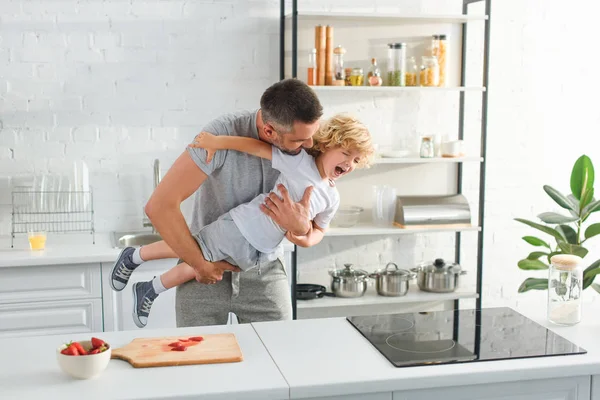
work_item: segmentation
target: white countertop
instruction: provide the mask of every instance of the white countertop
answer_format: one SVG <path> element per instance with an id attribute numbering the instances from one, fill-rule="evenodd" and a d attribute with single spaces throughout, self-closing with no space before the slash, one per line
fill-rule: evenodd
<path id="1" fill-rule="evenodd" d="M 545 305 L 522 313 L 587 350 L 588 354 L 500 361 L 492 361 L 418 367 L 396 368 L 344 318 L 301 320 L 285 322 L 266 322 L 253 324 L 261 339 L 290 386 L 290 398 L 307 398 L 321 396 L 341 396 L 356 393 L 371 393 L 513 381 L 600 374 L 600 344 L 597 339 L 600 333 L 600 322 L 597 317 L 599 310 L 588 309 L 584 314 L 585 321 L 575 327 L 561 328 L 548 326 L 540 312 L 545 312 Z"/>
<path id="2" fill-rule="evenodd" d="M 110 262 L 114 262 L 121 249 L 114 248 L 109 233 L 100 233 L 96 232 L 94 245 L 91 234 L 67 235 L 60 235 L 48 236 L 46 249 L 42 251 L 31 251 L 28 246 L 27 239 L 21 235 L 15 242 L 15 248 L 10 248 L 10 238 L 0 238 L 0 267 L 31 266 L 66 264 L 76 264 Z M 293 251 L 294 247 L 289 241 L 284 240 L 284 250 Z"/>
<path id="3" fill-rule="evenodd" d="M 218 400 L 242 399 L 261 400 L 289 399 L 289 388 L 250 324 L 178 329 L 111 332 L 95 334 L 116 348 L 126 344 L 135 337 L 146 337 L 179 335 L 188 336 L 215 333 L 233 332 L 236 336 L 244 357 L 242 362 L 234 363 L 148 368 L 133 368 L 129 363 L 119 360 L 111 360 L 106 370 L 98 377 L 88 380 L 76 380 L 63 373 L 56 362 L 55 349 L 63 343 L 73 340 L 89 340 L 92 334 L 79 334 L 0 340 L 0 398 L 7 399 L 105 399 L 145 399 L 186 398 Z"/>

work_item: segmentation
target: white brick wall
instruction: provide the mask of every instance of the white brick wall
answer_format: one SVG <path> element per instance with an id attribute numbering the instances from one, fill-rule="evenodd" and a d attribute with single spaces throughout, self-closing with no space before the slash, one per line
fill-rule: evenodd
<path id="1" fill-rule="evenodd" d="M 225 111 L 256 107 L 262 90 L 278 78 L 278 0 L 241 1 L 91 0 L 3 0 L 0 4 L 0 177 L 57 171 L 66 160 L 84 158 L 89 165 L 95 190 L 96 222 L 99 231 L 141 228 L 142 207 L 151 190 L 152 159 L 160 158 L 165 170 L 205 121 Z M 544 293 L 516 295 L 517 286 L 528 275 L 517 270 L 515 262 L 529 250 L 519 237 L 532 232 L 512 220 L 515 216 L 530 217 L 553 207 L 540 187 L 546 182 L 567 191 L 570 168 L 574 160 L 584 151 L 598 163 L 600 151 L 592 145 L 600 118 L 595 101 L 584 100 L 600 90 L 596 74 L 599 54 L 589 50 L 594 36 L 595 14 L 557 0 L 493 0 L 493 35 L 492 39 L 486 216 L 484 295 L 486 305 L 515 304 L 520 300 L 534 298 L 544 302 Z M 400 98 L 354 98 L 349 102 L 338 96 L 323 96 L 327 115 L 340 111 L 352 111 L 367 123 L 380 144 L 410 144 L 421 131 L 456 131 L 456 98 L 452 94 L 433 100 L 410 95 Z M 438 234 L 387 238 L 333 238 L 299 255 L 305 271 L 322 270 L 349 260 L 369 267 L 394 259 L 409 264 L 439 256 L 452 258 L 452 236 Z M 299 1 L 304 10 L 458 13 L 457 0 L 378 0 L 368 3 L 355 0 Z M 0 178 L 0 234 L 10 233 L 8 185 Z M 464 190 L 472 204 L 477 200 L 477 170 L 468 169 Z M 470 94 L 468 135 L 478 130 L 478 97 Z M 465 234 L 464 262 L 474 279 L 473 256 L 474 234 Z M 449 111 L 431 115 L 432 101 L 443 101 Z M 482 42 L 475 39 L 468 48 L 477 48 Z M 418 118 L 406 118 L 412 111 Z"/>

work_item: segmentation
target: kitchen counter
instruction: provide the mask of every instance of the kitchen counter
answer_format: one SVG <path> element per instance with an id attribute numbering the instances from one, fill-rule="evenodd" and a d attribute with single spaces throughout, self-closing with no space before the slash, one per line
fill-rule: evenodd
<path id="1" fill-rule="evenodd" d="M 27 238 L 21 235 L 15 240 L 15 248 L 10 248 L 10 237 L 0 237 L 0 268 L 5 267 L 50 265 L 83 264 L 109 262 L 114 262 L 121 250 L 113 246 L 109 233 L 100 233 L 96 232 L 94 245 L 90 234 L 68 235 L 57 235 L 48 237 L 47 246 L 44 251 L 31 251 L 28 246 Z M 284 251 L 294 251 L 294 245 L 284 239 Z"/>
<path id="2" fill-rule="evenodd" d="M 289 387 L 250 324 L 178 329 L 111 332 L 96 334 L 115 348 L 126 345 L 132 338 L 154 336 L 187 336 L 231 332 L 236 335 L 244 358 L 243 362 L 235 363 L 135 369 L 125 361 L 111 360 L 106 370 L 97 378 L 89 380 L 76 380 L 66 375 L 59 369 L 56 359 L 55 349 L 63 343 L 77 339 L 89 339 L 90 334 L 79 334 L 0 340 L 0 398 L 5 399 L 103 399 L 145 399 L 188 398 L 212 400 L 249 399 L 255 400 L 288 399 Z"/>

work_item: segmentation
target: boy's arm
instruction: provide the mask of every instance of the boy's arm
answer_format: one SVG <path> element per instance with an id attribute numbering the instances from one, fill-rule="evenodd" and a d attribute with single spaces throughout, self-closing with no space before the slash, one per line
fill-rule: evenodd
<path id="1" fill-rule="evenodd" d="M 206 149 L 208 153 L 207 162 L 211 162 L 212 156 L 216 150 L 233 150 L 242 152 L 265 159 L 272 160 L 272 146 L 269 144 L 260 140 L 251 138 L 234 136 L 216 136 L 206 132 L 201 132 L 188 147 L 190 147 Z"/>
<path id="2" fill-rule="evenodd" d="M 315 245 L 319 243 L 323 238 L 325 234 L 325 230 L 320 227 L 313 221 L 311 227 L 309 231 L 306 235 L 302 236 L 297 236 L 293 234 L 289 231 L 286 234 L 286 238 L 291 242 L 301 247 L 310 247 Z"/>

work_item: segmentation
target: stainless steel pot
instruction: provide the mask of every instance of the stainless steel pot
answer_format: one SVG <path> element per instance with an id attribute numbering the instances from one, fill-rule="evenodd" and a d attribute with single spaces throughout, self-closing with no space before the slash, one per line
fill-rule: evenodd
<path id="1" fill-rule="evenodd" d="M 395 263 L 389 262 L 383 270 L 378 270 L 368 276 L 376 280 L 376 285 L 377 293 L 382 296 L 397 297 L 406 295 L 409 289 L 409 281 L 415 278 L 416 274 L 407 270 L 399 269 Z"/>
<path id="2" fill-rule="evenodd" d="M 417 267 L 410 270 L 417 273 L 417 283 L 419 288 L 423 291 L 441 293 L 446 293 L 455 291 L 459 284 L 459 276 L 466 274 L 466 271 L 462 270 L 459 264 L 454 263 L 448 264 L 442 259 L 437 259 L 432 263 L 425 263 L 419 264 Z"/>
<path id="3" fill-rule="evenodd" d="M 363 296 L 367 288 L 369 278 L 367 272 L 362 270 L 355 270 L 352 268 L 352 264 L 344 264 L 345 268 L 338 270 L 330 271 L 331 279 L 331 289 L 335 296 L 349 298 L 359 297 Z"/>

